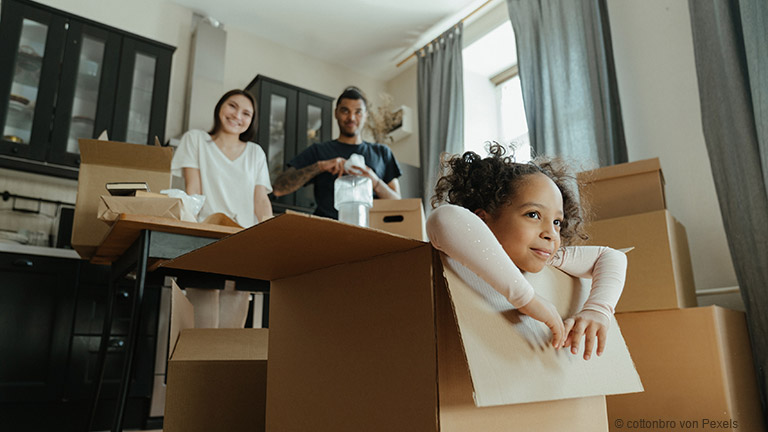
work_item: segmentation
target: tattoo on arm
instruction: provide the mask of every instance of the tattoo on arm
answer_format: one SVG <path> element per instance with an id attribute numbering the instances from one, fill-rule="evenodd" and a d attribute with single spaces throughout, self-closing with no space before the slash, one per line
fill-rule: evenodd
<path id="1" fill-rule="evenodd" d="M 317 163 L 313 164 L 298 170 L 292 167 L 287 169 L 277 177 L 274 183 L 273 188 L 277 195 L 285 195 L 294 192 L 300 188 L 322 171 Z"/>

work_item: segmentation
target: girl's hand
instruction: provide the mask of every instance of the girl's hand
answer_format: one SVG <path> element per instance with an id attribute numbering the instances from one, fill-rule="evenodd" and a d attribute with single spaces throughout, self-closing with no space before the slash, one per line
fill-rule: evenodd
<path id="1" fill-rule="evenodd" d="M 584 356 L 584 360 L 589 360 L 596 342 L 597 344 L 597 349 L 596 353 L 599 357 L 603 353 L 606 343 L 607 333 L 610 322 L 605 315 L 595 311 L 589 310 L 582 310 L 573 317 L 569 318 L 564 321 L 566 338 L 563 347 L 571 346 L 571 354 L 577 354 L 582 338 L 585 340 Z"/>
<path id="2" fill-rule="evenodd" d="M 518 311 L 536 320 L 543 322 L 552 332 L 552 345 L 555 349 L 559 349 L 563 345 L 566 333 L 563 321 L 553 304 L 541 297 L 536 295 L 529 303 L 522 307 L 518 308 Z"/>

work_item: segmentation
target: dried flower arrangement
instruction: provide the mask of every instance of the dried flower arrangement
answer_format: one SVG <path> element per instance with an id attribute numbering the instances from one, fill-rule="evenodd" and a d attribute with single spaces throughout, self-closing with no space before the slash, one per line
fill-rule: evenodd
<path id="1" fill-rule="evenodd" d="M 368 114 L 368 119 L 365 126 L 371 133 L 376 142 L 384 144 L 391 144 L 393 140 L 389 133 L 401 126 L 403 121 L 403 111 L 392 106 L 394 99 L 390 94 L 382 93 L 380 96 L 381 104 L 377 107 L 369 101 Z"/>

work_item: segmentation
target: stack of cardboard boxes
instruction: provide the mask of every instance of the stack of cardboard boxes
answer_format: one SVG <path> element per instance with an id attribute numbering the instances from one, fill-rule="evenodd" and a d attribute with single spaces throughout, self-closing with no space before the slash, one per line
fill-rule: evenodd
<path id="1" fill-rule="evenodd" d="M 611 166 L 579 174 L 582 198 L 588 205 L 592 221 L 589 225 L 590 244 L 622 248 L 635 247 L 628 255 L 627 279 L 622 297 L 616 308 L 616 316 L 646 392 L 607 397 L 610 430 L 640 429 L 657 431 L 710 429 L 722 431 L 762 430 L 764 424 L 760 409 L 749 338 L 744 313 L 715 306 L 697 308 L 693 276 L 685 228 L 666 208 L 664 180 L 658 158 Z"/>

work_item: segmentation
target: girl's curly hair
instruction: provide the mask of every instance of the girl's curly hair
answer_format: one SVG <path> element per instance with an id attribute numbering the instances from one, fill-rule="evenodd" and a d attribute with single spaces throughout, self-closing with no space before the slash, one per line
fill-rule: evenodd
<path id="1" fill-rule="evenodd" d="M 562 246 L 567 246 L 588 238 L 584 225 L 585 213 L 578 195 L 578 183 L 576 178 L 562 159 L 539 157 L 528 163 L 516 163 L 513 157 L 505 156 L 506 148 L 498 143 L 492 143 L 489 148 L 490 156 L 482 159 L 476 152 L 469 151 L 461 155 L 446 155 L 441 160 L 441 176 L 438 181 L 431 202 L 433 209 L 443 202 L 462 206 L 473 212 L 481 208 L 493 217 L 500 209 L 511 202 L 527 176 L 536 173 L 546 174 L 556 184 L 562 195 L 564 216 L 560 234 Z"/>

